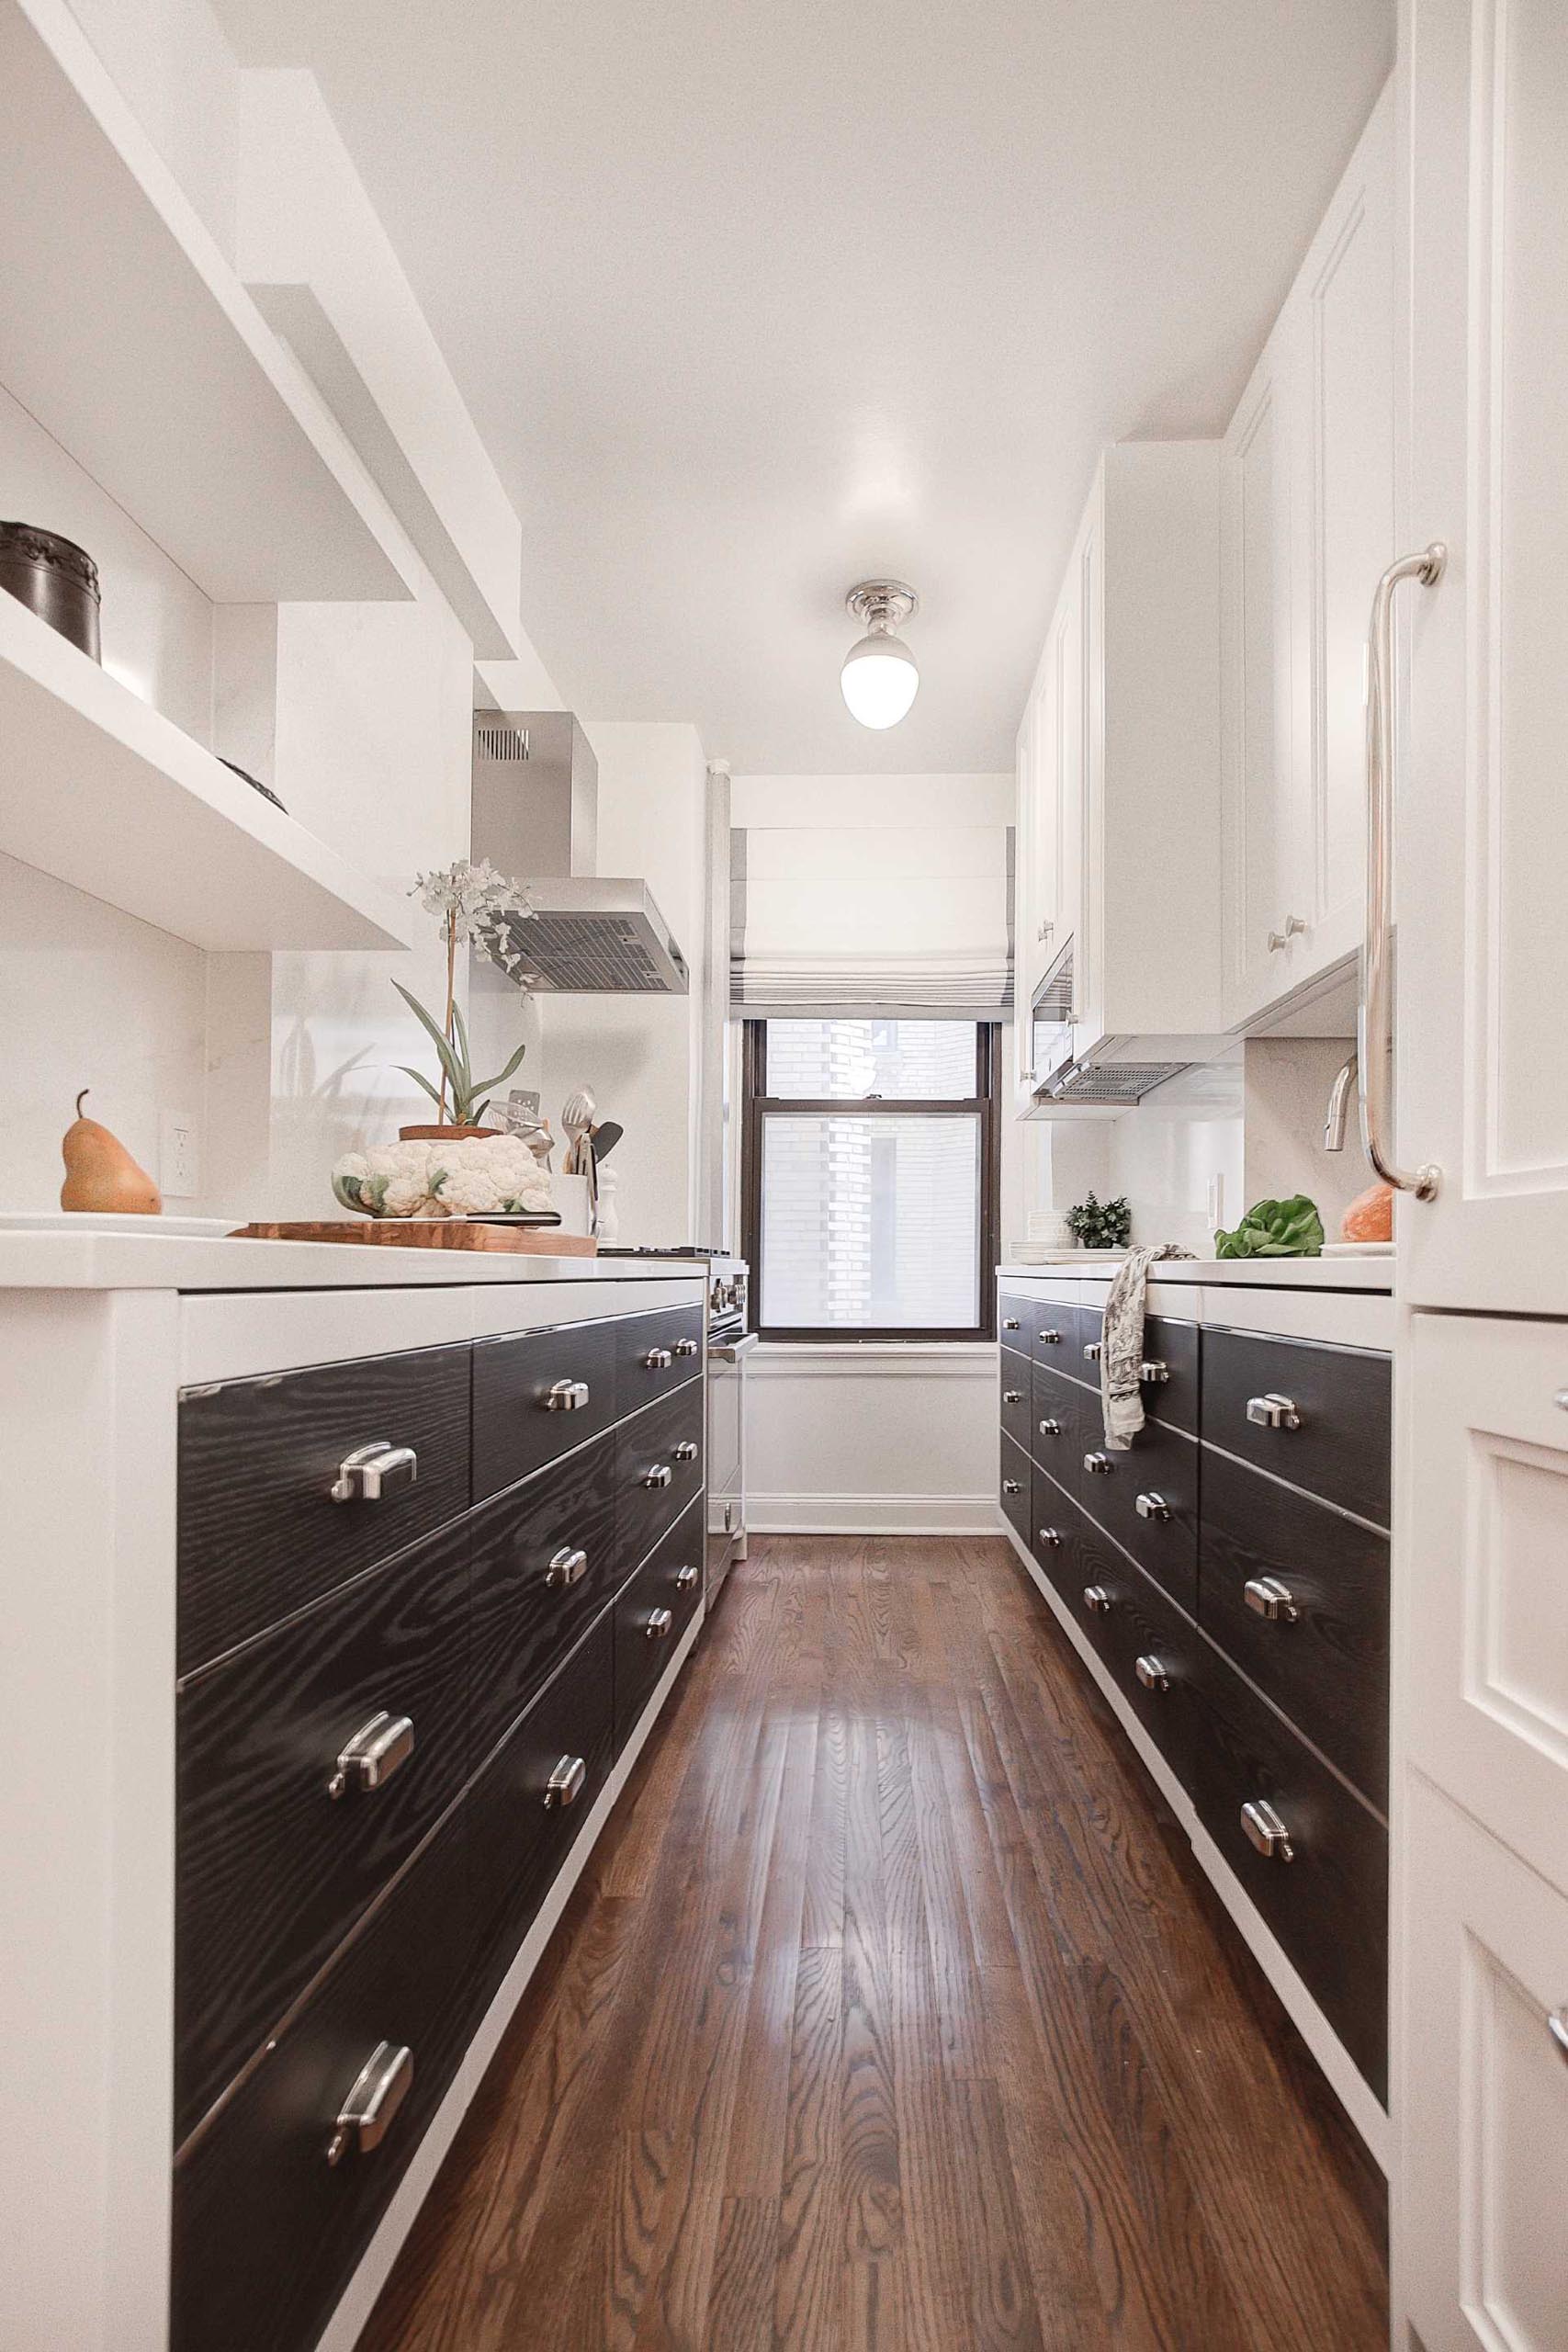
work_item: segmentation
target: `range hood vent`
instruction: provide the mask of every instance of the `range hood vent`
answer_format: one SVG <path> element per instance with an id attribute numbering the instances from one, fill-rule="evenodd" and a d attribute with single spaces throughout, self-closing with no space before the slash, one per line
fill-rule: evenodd
<path id="1" fill-rule="evenodd" d="M 1115 1109 L 1131 1107 L 1168 1080 L 1190 1067 L 1201 1041 L 1175 1037 L 1107 1037 L 1084 1055 L 1075 1056 L 1075 948 L 1070 940 L 1034 992 L 1031 1004 L 1036 1078 L 1032 1093 L 1035 1104 Z"/>
<path id="2" fill-rule="evenodd" d="M 485 945 L 491 960 L 516 983 L 543 992 L 570 994 L 687 994 L 691 984 L 686 959 L 641 878 L 600 876 L 597 871 L 597 763 L 581 726 L 570 713 L 514 713 L 482 710 L 473 713 L 472 854 L 526 882 L 535 912 L 497 917 Z"/>
<path id="3" fill-rule="evenodd" d="M 1183 1061 L 1139 1062 L 1098 1062 L 1091 1058 L 1081 1061 L 1070 1061 L 1055 1072 L 1037 1091 L 1039 1100 L 1092 1105 L 1121 1106 L 1133 1104 L 1190 1065 Z"/>

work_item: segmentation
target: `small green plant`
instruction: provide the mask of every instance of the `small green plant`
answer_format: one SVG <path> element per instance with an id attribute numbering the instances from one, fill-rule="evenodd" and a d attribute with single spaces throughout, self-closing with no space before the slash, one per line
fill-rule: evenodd
<path id="1" fill-rule="evenodd" d="M 409 1066 L 400 1066 L 434 1102 L 441 1120 L 446 1122 L 447 1092 L 450 1089 L 452 1125 L 478 1125 L 489 1105 L 490 1092 L 513 1074 L 525 1057 L 525 1045 L 520 1045 L 505 1067 L 493 1077 L 480 1080 L 472 1076 L 468 1037 L 462 1010 L 454 1001 L 450 1007 L 450 1037 L 400 982 L 392 983 L 433 1039 L 444 1077 L 440 1090 L 424 1075 Z"/>
<path id="2" fill-rule="evenodd" d="M 1067 1212 L 1067 1226 L 1081 1247 L 1091 1250 L 1122 1249 L 1130 1242 L 1131 1220 L 1129 1205 L 1125 1196 L 1100 1204 L 1091 1189 L 1084 1201 Z"/>
<path id="3" fill-rule="evenodd" d="M 1323 1223 L 1315 1204 L 1306 1195 L 1295 1195 L 1283 1200 L 1263 1199 L 1253 1204 L 1235 1229 L 1215 1233 L 1215 1256 L 1222 1260 L 1254 1258 L 1314 1257 L 1321 1255 L 1325 1238 Z"/>

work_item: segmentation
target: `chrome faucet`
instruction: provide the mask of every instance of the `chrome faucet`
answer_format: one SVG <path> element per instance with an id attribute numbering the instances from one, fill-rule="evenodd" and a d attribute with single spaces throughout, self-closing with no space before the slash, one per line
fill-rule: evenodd
<path id="1" fill-rule="evenodd" d="M 1358 1076 L 1358 1055 L 1354 1047 L 1334 1079 L 1328 1102 L 1324 1134 L 1324 1148 L 1328 1154 L 1343 1151 L 1348 1102 Z"/>

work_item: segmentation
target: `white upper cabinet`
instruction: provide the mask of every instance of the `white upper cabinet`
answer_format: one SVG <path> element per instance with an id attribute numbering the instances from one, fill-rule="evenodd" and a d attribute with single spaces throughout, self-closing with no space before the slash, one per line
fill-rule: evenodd
<path id="1" fill-rule="evenodd" d="M 1393 548 L 1393 163 L 1392 88 L 1380 99 L 1308 254 L 1224 439 L 1223 507 L 1225 870 L 1224 1007 L 1229 1023 L 1243 1023 L 1352 956 L 1361 936 L 1364 865 L 1367 621 L 1373 590 Z"/>
<path id="2" fill-rule="evenodd" d="M 1448 568 L 1437 585 L 1400 588 L 1411 653 L 1408 721 L 1395 761 L 1399 906 L 1396 1110 L 1401 1159 L 1438 1164 L 1437 1198 L 1404 1203 L 1404 1289 L 1416 1303 L 1568 1316 L 1568 934 L 1562 888 L 1568 867 L 1568 12 L 1558 0 L 1415 0 L 1404 12 L 1410 85 L 1409 371 L 1397 409 L 1408 465 L 1407 548 L 1447 542 Z"/>

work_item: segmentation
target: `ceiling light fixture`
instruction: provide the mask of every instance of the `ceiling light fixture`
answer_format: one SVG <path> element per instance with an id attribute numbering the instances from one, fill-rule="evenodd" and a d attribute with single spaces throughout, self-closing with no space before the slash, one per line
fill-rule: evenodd
<path id="1" fill-rule="evenodd" d="M 841 669 L 841 686 L 846 705 L 856 720 L 870 729 L 884 729 L 900 722 L 912 706 L 919 681 L 915 657 L 894 633 L 917 612 L 919 601 L 913 588 L 897 581 L 876 580 L 861 582 L 846 596 L 847 610 L 868 631 L 847 653 Z"/>

